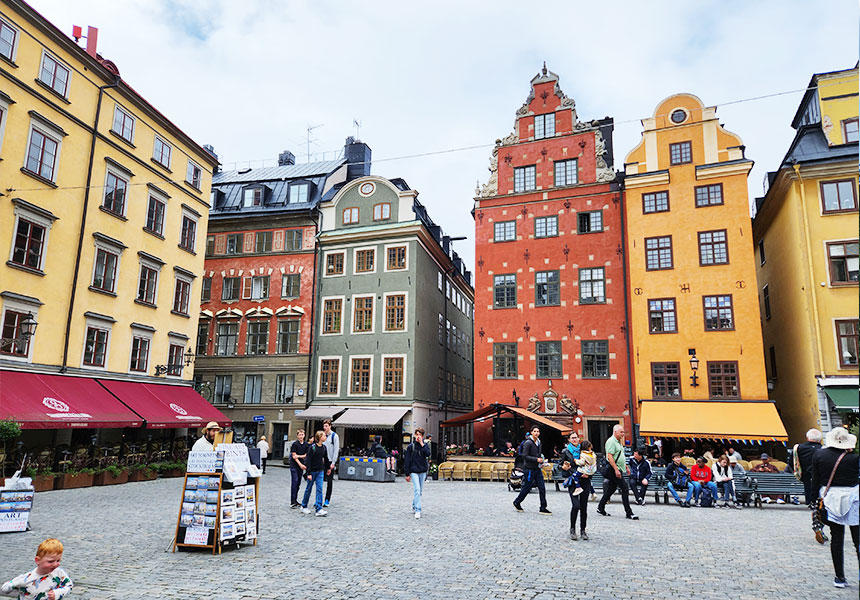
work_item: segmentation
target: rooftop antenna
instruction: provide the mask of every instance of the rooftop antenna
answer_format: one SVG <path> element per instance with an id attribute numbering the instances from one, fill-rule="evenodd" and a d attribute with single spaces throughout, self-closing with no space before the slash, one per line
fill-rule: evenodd
<path id="1" fill-rule="evenodd" d="M 354 118 L 353 120 L 353 124 L 356 133 L 355 138 L 358 142 L 360 139 L 360 134 L 359 136 L 360 131 L 361 123 L 360 121 Z"/>
<path id="2" fill-rule="evenodd" d="M 320 124 L 317 125 L 307 125 L 307 161 L 311 163 L 310 156 L 310 148 L 311 140 L 311 132 L 315 129 L 324 125 Z"/>

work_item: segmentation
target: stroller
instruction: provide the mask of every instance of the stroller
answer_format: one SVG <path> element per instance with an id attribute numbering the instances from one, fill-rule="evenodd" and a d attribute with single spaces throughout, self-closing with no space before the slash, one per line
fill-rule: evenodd
<path id="1" fill-rule="evenodd" d="M 509 474 L 507 486 L 509 491 L 517 491 L 521 489 L 525 474 L 523 469 L 524 463 L 524 459 L 518 455 L 515 459 L 513 467 Z"/>

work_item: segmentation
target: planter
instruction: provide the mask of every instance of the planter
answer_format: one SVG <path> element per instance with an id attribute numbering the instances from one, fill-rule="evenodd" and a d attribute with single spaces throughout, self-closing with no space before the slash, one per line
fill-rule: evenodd
<path id="1" fill-rule="evenodd" d="M 160 472 L 160 476 L 164 478 L 170 478 L 183 477 L 186 472 L 184 469 L 180 469 L 172 469 Z"/>
<path id="2" fill-rule="evenodd" d="M 128 471 L 123 469 L 117 477 L 108 471 L 103 471 L 95 474 L 94 478 L 93 485 L 98 486 L 110 485 L 126 483 L 129 477 Z"/>
<path id="3" fill-rule="evenodd" d="M 439 475 L 438 471 L 436 472 L 431 473 L 431 479 L 435 481 L 439 479 Z"/>
<path id="4" fill-rule="evenodd" d="M 157 475 L 156 471 L 152 469 L 146 469 L 142 470 L 138 470 L 128 474 L 128 481 L 131 482 L 148 481 L 156 479 Z"/>
<path id="5" fill-rule="evenodd" d="M 32 483 L 36 492 L 50 491 L 55 489 L 56 476 L 52 474 L 50 475 L 37 475 L 32 478 Z"/>
<path id="6" fill-rule="evenodd" d="M 75 474 L 65 473 L 57 475 L 56 485 L 56 489 L 72 489 L 93 486 L 94 474 L 90 473 L 79 473 Z"/>

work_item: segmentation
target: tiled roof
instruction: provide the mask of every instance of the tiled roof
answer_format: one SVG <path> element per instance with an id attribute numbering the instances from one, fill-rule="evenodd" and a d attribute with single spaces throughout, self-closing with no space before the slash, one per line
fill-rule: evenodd
<path id="1" fill-rule="evenodd" d="M 242 183 L 291 179 L 298 178 L 304 178 L 329 174 L 345 163 L 345 159 L 341 158 L 336 160 L 251 169 L 243 169 L 221 172 L 213 176 L 213 185 L 217 185 L 229 183 Z"/>

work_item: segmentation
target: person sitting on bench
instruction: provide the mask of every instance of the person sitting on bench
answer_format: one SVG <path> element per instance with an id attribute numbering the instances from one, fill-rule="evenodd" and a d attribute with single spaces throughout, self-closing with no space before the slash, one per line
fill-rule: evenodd
<path id="1" fill-rule="evenodd" d="M 665 475 L 667 488 L 677 502 L 679 506 L 689 507 L 694 491 L 693 486 L 689 484 L 689 473 L 687 469 L 681 462 L 681 454 L 676 452 L 672 456 L 672 460 L 666 468 Z M 687 490 L 686 500 L 682 502 L 677 492 L 685 489 Z"/>

